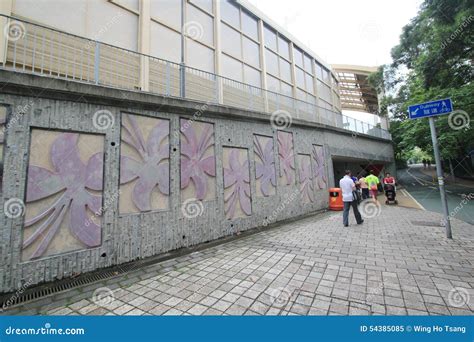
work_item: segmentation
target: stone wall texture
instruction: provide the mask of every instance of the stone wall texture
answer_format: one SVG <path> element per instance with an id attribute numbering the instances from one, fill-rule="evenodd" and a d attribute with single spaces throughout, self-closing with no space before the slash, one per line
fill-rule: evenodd
<path id="1" fill-rule="evenodd" d="M 0 105 L 7 107 L 7 118 L 3 148 L 4 174 L 0 204 L 4 209 L 16 199 L 26 204 L 23 213 L 0 216 L 0 292 L 7 292 L 21 287 L 23 283 L 35 284 L 54 280 L 191 246 L 327 208 L 329 185 L 334 183 L 331 156 L 358 158 L 393 165 L 393 150 L 390 142 L 327 127 L 294 122 L 291 126 L 276 130 L 265 115 L 200 103 L 120 91 L 56 80 L 51 83 L 29 77 L 6 80 L 1 73 Z M 283 148 L 280 136 L 288 136 L 292 146 Z M 54 181 L 69 183 L 67 190 L 60 184 L 54 192 Z M 36 189 L 34 183 L 47 182 L 45 186 Z M 190 142 L 190 131 L 196 136 L 196 142 Z M 71 186 L 80 185 L 81 196 Z M 182 163 L 193 163 L 188 172 Z M 58 197 L 66 204 L 57 206 Z M 134 162 L 124 161 L 124 157 L 133 158 Z M 62 157 L 62 164 L 54 161 Z"/>

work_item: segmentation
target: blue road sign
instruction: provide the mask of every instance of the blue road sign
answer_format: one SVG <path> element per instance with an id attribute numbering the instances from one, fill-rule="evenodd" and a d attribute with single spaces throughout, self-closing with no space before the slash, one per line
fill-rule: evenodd
<path id="1" fill-rule="evenodd" d="M 453 111 L 452 100 L 449 98 L 445 99 L 439 100 L 409 106 L 409 119 L 415 119 L 425 117 L 435 116 L 449 113 Z"/>

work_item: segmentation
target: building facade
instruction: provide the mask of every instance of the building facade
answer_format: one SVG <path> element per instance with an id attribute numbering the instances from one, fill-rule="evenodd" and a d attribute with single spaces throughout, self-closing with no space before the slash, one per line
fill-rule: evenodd
<path id="1" fill-rule="evenodd" d="M 260 88 L 292 97 L 335 112 L 341 112 L 337 75 L 320 58 L 262 13 L 245 1 L 213 0 L 94 0 L 72 1 L 50 0 L 3 0 L 0 13 L 77 35 L 100 41 L 114 46 L 188 66 Z M 153 89 L 155 72 L 149 62 L 141 60 L 129 62 L 140 69 L 140 89 L 145 90 Z M 5 45 L 1 50 L 5 58 Z"/>

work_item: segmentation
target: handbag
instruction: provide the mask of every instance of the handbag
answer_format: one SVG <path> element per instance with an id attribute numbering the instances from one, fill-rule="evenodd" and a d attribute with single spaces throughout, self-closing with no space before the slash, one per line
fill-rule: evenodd
<path id="1" fill-rule="evenodd" d="M 353 199 L 353 200 L 357 201 L 358 204 L 360 204 L 361 200 L 361 196 L 359 192 L 360 191 L 354 190 L 352 191 Z"/>

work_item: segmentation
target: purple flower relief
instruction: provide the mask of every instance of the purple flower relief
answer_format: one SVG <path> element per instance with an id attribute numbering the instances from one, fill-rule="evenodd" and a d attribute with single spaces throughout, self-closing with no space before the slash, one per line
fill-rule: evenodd
<path id="1" fill-rule="evenodd" d="M 135 150 L 140 155 L 140 160 L 136 160 L 130 157 L 122 155 L 120 169 L 120 183 L 124 184 L 135 181 L 132 193 L 132 200 L 135 206 L 142 212 L 153 210 L 151 202 L 152 194 L 156 187 L 164 195 L 169 196 L 169 143 L 164 143 L 169 137 L 169 120 L 159 119 L 159 123 L 154 126 L 149 134 L 146 143 L 134 115 L 124 114 L 122 122 L 122 135 L 121 140 Z"/>
<path id="2" fill-rule="evenodd" d="M 316 190 L 323 189 L 327 189 L 327 179 L 325 167 L 325 159 L 324 150 L 322 146 L 314 145 L 313 146 L 311 157 L 313 161 L 313 166 L 312 164 L 313 172 L 313 177 L 315 184 Z"/>
<path id="3" fill-rule="evenodd" d="M 102 203 L 102 195 L 92 194 L 88 189 L 98 191 L 102 190 L 103 174 L 103 153 L 99 152 L 91 156 L 85 166 L 81 160 L 77 146 L 79 134 L 73 133 L 62 133 L 54 141 L 51 147 L 50 156 L 54 171 L 29 164 L 28 174 L 26 202 L 29 203 L 44 199 L 61 192 L 59 198 L 47 208 L 34 217 L 24 222 L 25 229 L 39 223 L 37 229 L 23 241 L 23 250 L 39 240 L 30 258 L 34 259 L 42 256 L 57 233 L 68 211 L 70 212 L 70 233 L 87 247 L 98 247 L 101 243 L 101 227 L 92 221 L 87 213 L 87 209 L 99 216 Z"/>
<path id="4" fill-rule="evenodd" d="M 181 131 L 182 135 L 181 142 L 181 189 L 185 189 L 189 186 L 190 180 L 194 184 L 195 190 L 195 197 L 199 200 L 205 200 L 208 190 L 208 177 L 215 177 L 216 171 L 214 149 L 210 156 L 206 156 L 206 152 L 214 146 L 214 141 L 213 124 L 205 123 L 198 123 L 203 128 L 201 133 L 197 135 L 196 128 L 196 124 L 194 121 L 191 125 L 187 124 L 187 120 L 181 120 Z"/>
<path id="5" fill-rule="evenodd" d="M 273 152 L 273 139 L 261 136 L 254 135 L 254 145 L 255 153 L 258 158 L 255 158 L 256 172 L 256 179 L 260 181 L 260 189 L 262 194 L 266 197 L 270 195 L 273 190 L 276 186 L 276 179 L 275 164 Z M 266 140 L 266 144 L 262 148 L 261 140 L 264 141 Z"/>
<path id="6" fill-rule="evenodd" d="M 280 171 L 280 175 L 281 177 L 285 176 L 286 180 L 286 185 L 290 185 L 294 183 L 295 166 L 293 146 L 293 140 L 292 133 L 278 131 L 277 136 L 279 149 Z"/>
<path id="7" fill-rule="evenodd" d="M 249 170 L 249 162 L 247 156 L 242 164 L 239 162 L 239 151 L 243 149 L 231 148 L 228 158 L 229 168 L 224 168 L 224 189 L 230 189 L 230 190 L 225 197 L 225 211 L 227 219 L 233 219 L 236 214 L 237 203 L 240 203 L 240 207 L 244 213 L 248 216 L 252 214 L 251 205 L 250 181 Z"/>
<path id="8" fill-rule="evenodd" d="M 314 188 L 312 180 L 311 169 L 310 155 L 299 155 L 299 174 L 300 190 L 303 201 L 307 203 L 314 202 Z"/>

